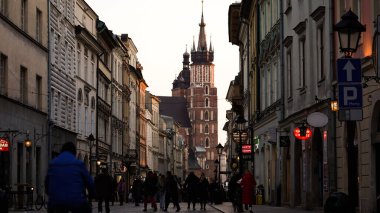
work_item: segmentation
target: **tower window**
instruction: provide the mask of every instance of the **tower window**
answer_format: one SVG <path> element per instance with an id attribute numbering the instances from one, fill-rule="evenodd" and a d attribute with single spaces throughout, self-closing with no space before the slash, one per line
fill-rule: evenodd
<path id="1" fill-rule="evenodd" d="M 207 97 L 205 100 L 205 107 L 209 107 L 209 99 Z"/>

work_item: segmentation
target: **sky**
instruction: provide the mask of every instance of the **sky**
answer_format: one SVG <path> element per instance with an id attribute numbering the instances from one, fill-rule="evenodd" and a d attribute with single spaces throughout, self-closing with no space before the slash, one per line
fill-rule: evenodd
<path id="1" fill-rule="evenodd" d="M 202 0 L 85 0 L 94 11 L 113 33 L 118 35 L 123 34 L 128 34 L 135 44 L 138 50 L 137 57 L 143 68 L 142 72 L 145 80 L 149 87 L 146 89 L 152 94 L 158 96 L 171 96 L 172 83 L 182 69 L 183 54 L 186 49 L 190 53 L 194 38 L 197 46 L 202 10 Z M 231 109 L 231 104 L 225 100 L 230 82 L 233 80 L 238 73 L 239 65 L 239 56 L 238 47 L 229 42 L 228 31 L 228 9 L 231 4 L 237 2 L 236 0 L 203 0 L 203 12 L 204 18 L 207 44 L 210 45 L 210 38 L 214 50 L 215 78 L 215 85 L 218 90 L 218 142 L 224 144 L 227 139 L 226 131 L 223 131 L 223 127 L 226 121 L 226 110 Z"/>

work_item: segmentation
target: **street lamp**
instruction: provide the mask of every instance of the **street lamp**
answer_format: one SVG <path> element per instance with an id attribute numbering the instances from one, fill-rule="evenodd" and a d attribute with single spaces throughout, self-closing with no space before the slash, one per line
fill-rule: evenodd
<path id="1" fill-rule="evenodd" d="M 92 133 L 87 137 L 88 142 L 89 140 L 90 154 L 90 173 L 92 176 L 93 171 L 92 173 L 93 168 L 92 170 L 93 161 L 92 148 L 94 146 L 93 141 L 94 143 L 95 139 Z"/>
<path id="2" fill-rule="evenodd" d="M 220 142 L 216 147 L 216 148 L 218 155 L 218 159 L 219 163 L 218 168 L 218 175 L 219 187 L 220 189 L 221 184 L 221 180 L 220 169 L 221 159 L 221 155 L 223 151 L 223 147 L 224 148 L 222 144 L 221 146 Z"/>
<path id="3" fill-rule="evenodd" d="M 342 20 L 339 22 L 334 26 L 334 30 L 338 32 L 340 47 L 341 52 L 343 52 L 346 58 L 351 58 L 353 53 L 357 50 L 358 44 L 360 38 L 360 34 L 366 30 L 365 26 L 361 24 L 358 20 L 358 16 L 350 10 L 342 16 L 341 17 Z"/>
<path id="4" fill-rule="evenodd" d="M 243 167 L 242 147 L 242 144 L 246 142 L 248 138 L 248 133 L 246 128 L 245 127 L 245 123 L 247 122 L 242 115 L 238 115 L 235 122 L 237 124 L 237 128 L 234 129 L 232 134 L 233 138 L 233 140 L 238 144 L 238 148 L 239 166 L 239 171 L 240 175 L 242 175 L 244 170 Z"/>

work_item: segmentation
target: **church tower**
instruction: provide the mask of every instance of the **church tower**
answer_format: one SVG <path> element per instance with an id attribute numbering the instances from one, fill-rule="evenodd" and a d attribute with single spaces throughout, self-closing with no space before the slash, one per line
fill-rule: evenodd
<path id="1" fill-rule="evenodd" d="M 214 84 L 214 66 L 213 62 L 214 58 L 214 53 L 211 40 L 209 46 L 207 45 L 203 9 L 203 0 L 202 2 L 202 10 L 199 34 L 198 39 L 198 46 L 195 45 L 195 41 L 193 38 L 193 44 L 191 50 L 191 65 L 189 61 L 189 53 L 185 52 L 183 55 L 183 69 L 177 78 L 173 83 L 172 96 L 184 96 L 187 101 L 189 117 L 192 125 L 192 136 L 188 146 L 193 152 L 202 171 L 210 178 L 214 178 L 215 175 L 214 170 L 216 169 L 214 161 L 218 158 L 217 152 L 215 148 L 218 144 L 218 120 L 217 89 Z M 186 90 L 181 93 L 180 90 Z"/>

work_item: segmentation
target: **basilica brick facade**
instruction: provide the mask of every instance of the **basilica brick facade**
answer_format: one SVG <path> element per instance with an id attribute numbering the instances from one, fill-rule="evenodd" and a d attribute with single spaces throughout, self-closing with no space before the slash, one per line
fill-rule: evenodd
<path id="1" fill-rule="evenodd" d="M 207 177 L 214 178 L 216 170 L 215 160 L 218 158 L 215 147 L 218 145 L 218 116 L 217 93 L 217 89 L 214 84 L 214 53 L 211 41 L 208 48 L 206 38 L 204 17 L 202 12 L 198 42 L 197 47 L 194 40 L 190 54 L 186 50 L 183 56 L 183 68 L 173 83 L 172 96 L 181 96 L 186 98 L 187 102 L 187 109 L 192 127 L 191 138 L 188 145 L 189 149 L 189 155 L 193 155 L 199 166 L 195 170 L 205 173 Z"/>

